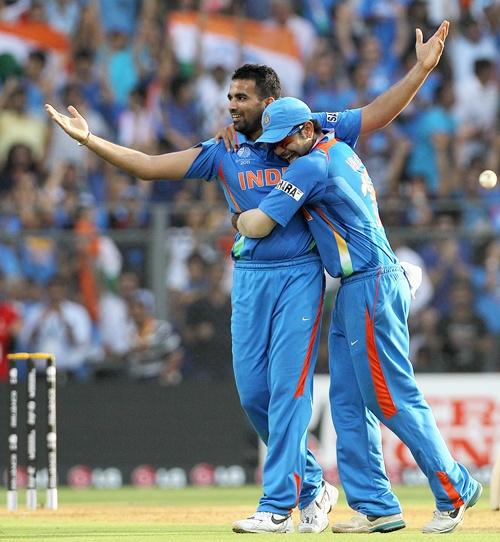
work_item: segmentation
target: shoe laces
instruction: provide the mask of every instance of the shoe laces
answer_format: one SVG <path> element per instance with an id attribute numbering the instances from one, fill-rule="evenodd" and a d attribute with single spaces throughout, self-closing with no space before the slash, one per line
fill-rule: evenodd
<path id="1" fill-rule="evenodd" d="M 301 510 L 301 519 L 302 523 L 309 524 L 313 523 L 314 520 L 316 516 L 316 511 L 317 507 L 316 502 L 315 500 L 311 502 L 311 503 Z"/>

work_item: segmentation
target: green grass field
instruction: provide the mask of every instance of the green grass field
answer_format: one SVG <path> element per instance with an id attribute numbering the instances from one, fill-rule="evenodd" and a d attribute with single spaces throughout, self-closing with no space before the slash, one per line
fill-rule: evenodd
<path id="1" fill-rule="evenodd" d="M 190 488 L 178 490 L 144 489 L 125 488 L 118 490 L 80 490 L 60 489 L 60 510 L 52 512 L 41 509 L 30 513 L 22 507 L 15 513 L 5 511 L 5 492 L 0 496 L 0 541 L 96 541 L 103 542 L 123 540 L 127 542 L 152 541 L 206 542 L 233 541 L 250 537 L 268 539 L 276 535 L 245 535 L 231 533 L 231 522 L 254 512 L 260 489 L 254 486 L 241 488 Z M 431 518 L 433 503 L 429 490 L 424 487 L 411 488 L 399 487 L 396 491 L 401 501 L 407 523 L 406 529 L 389 534 L 369 534 L 369 541 L 374 542 L 383 539 L 387 542 L 411 542 L 417 540 L 432 542 L 443 539 L 455 542 L 500 542 L 500 512 L 489 511 L 487 487 L 478 504 L 467 512 L 462 527 L 453 534 L 431 536 L 420 533 L 420 528 Z M 296 534 L 282 535 L 287 542 L 313 542 L 318 541 L 351 542 L 366 535 L 338 535 L 328 530 L 319 535 L 302 535 Z M 351 514 L 342 495 L 339 503 L 330 516 L 331 521 L 349 518 Z M 21 501 L 24 505 L 24 495 L 20 495 Z"/>

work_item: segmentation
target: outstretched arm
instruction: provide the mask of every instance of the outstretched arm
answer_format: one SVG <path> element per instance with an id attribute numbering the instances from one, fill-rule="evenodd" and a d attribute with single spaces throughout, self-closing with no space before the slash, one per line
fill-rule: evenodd
<path id="1" fill-rule="evenodd" d="M 256 207 L 255 209 L 251 209 L 244 212 L 239 215 L 236 224 L 238 230 L 243 236 L 254 238 L 261 238 L 266 236 L 273 230 L 277 223 L 265 213 Z"/>
<path id="2" fill-rule="evenodd" d="M 438 63 L 441 57 L 449 28 L 449 23 L 446 19 L 431 38 L 424 44 L 422 32 L 418 27 L 416 31 L 416 52 L 417 62 L 404 78 L 395 84 L 369 104 L 362 108 L 361 134 L 365 134 L 383 128 L 402 112 L 411 101 L 430 73 Z"/>
<path id="3" fill-rule="evenodd" d="M 182 151 L 154 156 L 126 147 L 115 144 L 91 133 L 86 120 L 73 106 L 69 106 L 68 110 L 71 116 L 62 115 L 49 104 L 45 104 L 45 109 L 54 122 L 60 126 L 68 135 L 77 141 L 80 145 L 84 145 L 104 160 L 134 176 L 147 180 L 162 179 L 169 179 L 178 180 L 183 178 L 191 165 L 201 151 L 201 148 L 193 148 Z"/>

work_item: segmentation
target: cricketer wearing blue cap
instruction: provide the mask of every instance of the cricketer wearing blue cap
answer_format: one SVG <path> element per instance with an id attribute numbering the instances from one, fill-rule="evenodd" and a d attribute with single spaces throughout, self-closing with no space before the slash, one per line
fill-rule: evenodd
<path id="1" fill-rule="evenodd" d="M 438 430 L 432 413 L 417 386 L 409 358 L 408 313 L 411 297 L 409 280 L 388 242 L 378 211 L 375 190 L 366 168 L 351 147 L 337 139 L 334 133 L 323 134 L 307 105 L 296 98 L 282 98 L 268 105 L 262 116 L 263 133 L 256 142 L 275 144 L 275 154 L 291 163 L 280 181 L 258 207 L 240 215 L 236 226 L 243 235 L 261 237 L 286 226 L 298 213 L 305 216 L 325 267 L 332 277 L 341 277 L 341 285 L 336 300 L 329 333 L 331 389 L 330 394 L 332 414 L 337 434 L 337 457 L 339 472 L 350 506 L 361 514 L 346 523 L 334 525 L 334 532 L 388 532 L 405 526 L 399 503 L 391 489 L 384 467 L 378 420 L 385 424 L 406 444 L 427 477 L 435 497 L 437 510 L 432 521 L 424 528 L 424 532 L 451 532 L 461 521 L 466 508 L 475 504 L 481 494 L 481 486 L 450 454 Z"/>

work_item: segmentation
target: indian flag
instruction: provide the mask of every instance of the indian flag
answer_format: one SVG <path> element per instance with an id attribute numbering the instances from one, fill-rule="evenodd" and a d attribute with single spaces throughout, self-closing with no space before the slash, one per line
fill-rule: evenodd
<path id="1" fill-rule="evenodd" d="M 53 53 L 48 58 L 51 67 L 54 72 L 60 74 L 66 71 L 67 65 L 67 54 L 69 51 L 69 43 L 66 36 L 44 23 L 19 21 L 15 22 L 10 22 L 0 21 L 0 54 L 10 53 L 22 65 L 31 51 L 37 49 L 43 50 L 49 53 Z"/>
<path id="2" fill-rule="evenodd" d="M 282 82 L 284 95 L 301 95 L 303 82 L 305 74 L 298 47 L 291 31 L 285 28 L 278 28 L 258 21 L 230 16 L 201 14 L 197 12 L 173 12 L 168 18 L 167 23 L 170 36 L 177 59 L 182 63 L 192 63 L 197 55 L 201 54 L 202 63 L 206 68 L 221 64 L 230 71 L 245 63 L 256 63 L 269 65 L 276 70 Z"/>

